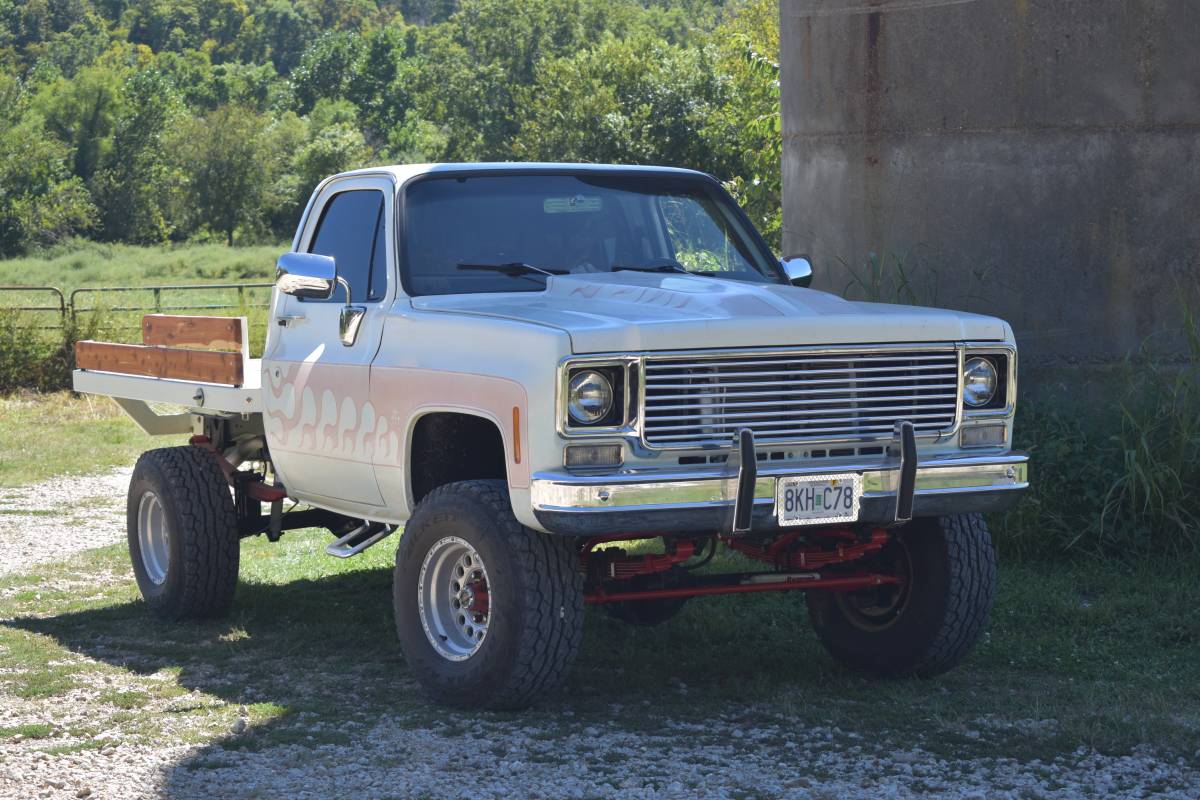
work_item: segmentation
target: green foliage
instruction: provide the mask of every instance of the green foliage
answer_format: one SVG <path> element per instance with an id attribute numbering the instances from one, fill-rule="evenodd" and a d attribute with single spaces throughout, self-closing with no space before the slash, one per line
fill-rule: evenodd
<path id="1" fill-rule="evenodd" d="M 30 245 L 51 244 L 71 234 L 89 229 L 94 219 L 95 211 L 82 181 L 69 171 L 70 147 L 44 136 L 35 118 L 7 127 L 0 124 L 0 256 L 10 256 L 22 252 Z"/>
<path id="2" fill-rule="evenodd" d="M 732 165 L 719 163 L 728 155 L 713 147 L 712 140 L 705 136 L 710 118 L 728 98 L 723 81 L 712 69 L 713 52 L 706 48 L 680 48 L 649 37 L 625 40 L 606 37 L 596 48 L 543 63 L 533 85 L 523 92 L 518 106 L 527 116 L 514 145 L 515 156 L 530 160 L 562 160 L 687 166 L 699 164 L 720 175 Z"/>
<path id="3" fill-rule="evenodd" d="M 1098 387 L 1095 373 L 1087 375 L 1094 393 L 1110 395 L 1115 401 L 1108 412 L 1083 407 L 1084 398 L 1026 400 L 1017 408 L 1016 445 L 1031 451 L 1033 475 L 1032 497 L 1002 517 L 1001 545 L 1019 554 L 1083 554 L 1091 557 L 1125 559 L 1153 554 L 1190 559 L 1200 554 L 1200 321 L 1190 306 L 1183 311 L 1191 349 L 1182 363 L 1160 364 L 1147 360 L 1129 361 Z"/>
<path id="4" fill-rule="evenodd" d="M 287 237 L 314 184 L 332 172 L 367 164 L 401 161 L 541 159 L 673 164 L 701 168 L 723 179 L 773 243 L 779 239 L 778 0 L 113 0 L 0 0 L 0 131 L 6 132 L 5 151 L 29 152 L 28 164 L 7 165 L 0 206 L 0 255 L 17 254 L 83 231 L 109 242 L 156 243 L 219 236 L 226 241 Z"/>
<path id="5" fill-rule="evenodd" d="M 233 244 L 235 231 L 241 226 L 251 226 L 255 223 L 266 176 L 262 161 L 264 120 L 251 110 L 226 105 L 202 117 L 187 120 L 174 131 L 172 149 L 181 160 L 184 177 L 183 195 L 190 227 L 194 229 L 208 228 L 223 235 L 229 245 Z"/>
<path id="6" fill-rule="evenodd" d="M 166 215 L 172 200 L 171 169 L 162 137 L 180 110 L 172 85 L 162 72 L 154 68 L 144 68 L 132 74 L 124 84 L 125 105 L 117 120 L 109 155 L 92 181 L 92 192 L 101 211 L 102 238 L 139 243 L 164 242 L 173 228 Z"/>

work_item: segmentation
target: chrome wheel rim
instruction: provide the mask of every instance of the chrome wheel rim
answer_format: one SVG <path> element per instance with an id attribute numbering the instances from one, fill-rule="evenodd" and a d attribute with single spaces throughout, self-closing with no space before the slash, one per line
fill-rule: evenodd
<path id="1" fill-rule="evenodd" d="M 138 538 L 140 555 L 145 574 L 153 584 L 160 585 L 165 581 L 169 563 L 169 535 L 164 507 L 155 493 L 147 491 L 140 499 L 137 519 L 138 523 Z"/>
<path id="2" fill-rule="evenodd" d="M 439 656 L 452 661 L 464 661 L 479 650 L 485 640 L 490 620 L 489 584 L 486 566 L 476 550 L 465 540 L 452 536 L 441 539 L 430 548 L 423 561 L 418 580 L 418 602 L 419 614 L 426 637 Z"/>

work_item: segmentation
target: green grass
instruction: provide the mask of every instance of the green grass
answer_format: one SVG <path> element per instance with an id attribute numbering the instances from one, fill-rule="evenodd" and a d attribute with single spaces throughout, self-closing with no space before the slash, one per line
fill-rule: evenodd
<path id="1" fill-rule="evenodd" d="M 1199 587 L 1189 569 L 1176 565 L 1127 569 L 1083 565 L 1066 569 L 1036 564 L 1003 564 L 998 603 L 988 635 L 961 668 L 934 680 L 876 680 L 846 671 L 830 661 L 811 632 L 801 596 L 784 594 L 695 600 L 673 621 L 654 629 L 631 628 L 590 610 L 584 644 L 565 691 L 524 715 L 456 712 L 433 708 L 421 697 L 395 645 L 389 600 L 394 539 L 357 558 L 340 562 L 323 555 L 324 533 L 290 533 L 276 546 L 258 538 L 243 544 L 242 579 L 231 617 L 224 621 L 170 626 L 152 619 L 137 596 L 122 547 L 106 548 L 47 569 L 30 592 L 29 577 L 0 577 L 0 684 L 7 693 L 46 702 L 109 677 L 92 727 L 118 725 L 128 737 L 152 739 L 160 714 L 170 713 L 197 742 L 221 740 L 225 748 L 255 750 L 279 744 L 346 741 L 345 723 L 462 729 L 527 720 L 548 742 L 596 723 L 631 731 L 655 731 L 664 718 L 701 723 L 715 715 L 750 728 L 772 722 L 800 734 L 807 726 L 838 727 L 845 735 L 952 756 L 1004 755 L 1047 760 L 1082 746 L 1117 754 L 1141 744 L 1189 756 L 1200 746 L 1200 659 Z M 229 739 L 229 725 L 240 715 L 250 720 L 246 730 Z"/>
<path id="2" fill-rule="evenodd" d="M 189 283 L 232 283 L 270 280 L 277 257 L 289 248 L 287 244 L 232 248 L 217 244 L 146 247 L 75 240 L 29 257 L 0 260 L 0 284 L 54 286 L 66 290 L 87 286 L 111 286 Z"/>
<path id="3" fill-rule="evenodd" d="M 245 289 L 170 289 L 71 293 L 77 289 L 202 284 L 270 283 L 276 257 L 288 248 L 286 244 L 231 248 L 217 244 L 146 247 L 100 243 L 76 240 L 29 257 L 0 261 L 0 285 L 58 287 L 75 315 L 64 318 L 55 308 L 59 301 L 51 292 L 0 290 L 0 338 L 9 342 L 0 352 L 0 392 L 24 388 L 47 390 L 69 388 L 75 340 L 84 339 L 141 343 L 141 316 L 154 312 L 249 317 L 251 355 L 260 355 L 266 328 L 266 305 L 271 294 L 268 287 Z"/>
<path id="4" fill-rule="evenodd" d="M 16 726 L 0 728 L 0 740 L 12 738 L 16 736 L 21 736 L 25 738 L 44 738 L 51 735 L 53 731 L 53 725 L 42 723 L 27 723 Z"/>
<path id="5" fill-rule="evenodd" d="M 0 487 L 24 485 L 58 476 L 64 477 L 97 472 L 123 465 L 131 465 L 142 451 L 157 446 L 154 439 L 144 434 L 109 398 L 74 396 L 66 391 L 48 394 L 19 393 L 0 398 Z"/>

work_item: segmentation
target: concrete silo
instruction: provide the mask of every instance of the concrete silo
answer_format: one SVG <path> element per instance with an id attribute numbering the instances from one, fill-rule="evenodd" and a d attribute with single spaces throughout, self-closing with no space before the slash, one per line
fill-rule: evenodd
<path id="1" fill-rule="evenodd" d="M 1179 297 L 1197 290 L 1200 272 L 1200 3 L 1196 0 L 781 0 L 784 223 L 784 250 L 812 254 L 820 287 L 841 292 L 873 251 L 881 257 L 902 256 L 919 300 L 998 314 L 1014 324 L 1026 365 L 1114 361 L 1149 338 L 1161 354 L 1181 349 Z"/>

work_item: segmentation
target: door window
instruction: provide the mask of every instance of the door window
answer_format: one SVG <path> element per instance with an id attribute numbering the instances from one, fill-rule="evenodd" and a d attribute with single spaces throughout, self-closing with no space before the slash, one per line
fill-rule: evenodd
<path id="1" fill-rule="evenodd" d="M 335 194 L 325 206 L 308 252 L 334 257 L 338 275 L 350 283 L 352 303 L 379 301 L 385 296 L 387 284 L 387 270 L 385 236 L 384 194 L 376 190 L 350 190 Z M 345 292 L 339 283 L 332 296 L 326 302 L 346 303 Z"/>

